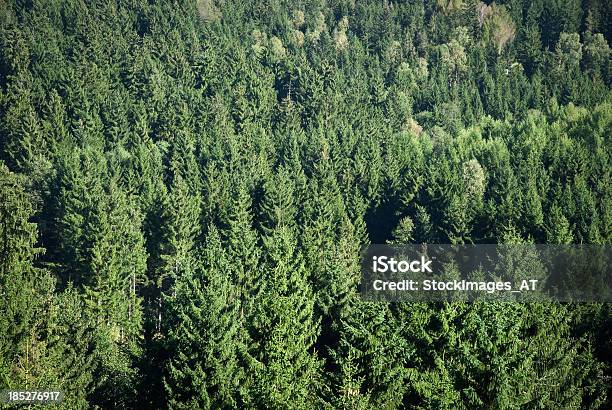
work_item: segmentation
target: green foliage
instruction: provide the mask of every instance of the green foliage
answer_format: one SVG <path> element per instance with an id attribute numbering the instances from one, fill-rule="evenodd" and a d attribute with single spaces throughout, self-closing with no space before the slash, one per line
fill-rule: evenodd
<path id="1" fill-rule="evenodd" d="M 48 270 L 35 267 L 35 261 L 43 251 L 35 246 L 37 235 L 36 225 L 30 222 L 33 215 L 31 199 L 24 189 L 24 181 L 0 163 L 0 250 L 0 292 L 2 296 L 0 303 L 0 333 L 0 386 L 4 389 L 63 389 L 66 406 L 73 408 L 84 407 L 87 403 L 87 395 L 92 391 L 92 358 L 90 354 L 92 331 L 87 314 L 83 312 L 83 302 L 77 293 L 71 289 L 55 294 L 56 281 Z"/>
<path id="2" fill-rule="evenodd" d="M 0 162 L 0 235 L 1 241 L 0 276 L 0 288 L 3 295 L 0 308 L 3 313 L 0 325 L 2 332 L 0 351 L 0 379 L 4 387 L 13 387 L 23 385 L 30 387 L 41 383 L 56 382 L 53 378 L 53 366 L 49 366 L 45 340 L 41 339 L 49 317 L 47 311 L 52 301 L 55 282 L 49 272 L 34 267 L 34 260 L 43 250 L 35 247 L 37 236 L 36 225 L 30 222 L 33 212 L 29 199 L 20 180 L 4 164 Z"/>
<path id="3" fill-rule="evenodd" d="M 610 157 L 612 126 L 609 2 L 598 0 L 407 1 L 158 1 L 3 1 L 0 11 L 0 389 L 62 388 L 67 408 L 490 408 L 610 408 L 610 308 L 569 304 L 369 303 L 359 299 L 360 248 L 370 243 L 610 243 L 612 232 Z M 498 268 L 507 272 L 541 268 L 529 253 L 504 255 Z"/>
<path id="4" fill-rule="evenodd" d="M 249 378 L 252 380 L 254 396 L 251 403 L 259 408 L 274 408 L 286 406 L 290 403 L 290 407 L 298 409 L 315 408 L 317 390 L 321 381 L 320 364 L 312 349 L 318 334 L 318 325 L 314 316 L 314 298 L 301 255 L 296 248 L 297 244 L 295 232 L 285 226 L 280 226 L 271 231 L 263 238 L 266 257 L 263 277 L 264 289 L 261 300 L 256 309 L 251 337 Z"/>
<path id="5" fill-rule="evenodd" d="M 242 360 L 246 347 L 246 340 L 240 310 L 239 288 L 233 284 L 229 275 L 230 264 L 217 231 L 213 226 L 208 232 L 205 246 L 200 255 L 202 262 L 177 278 L 174 291 L 167 297 L 168 333 L 167 349 L 169 357 L 165 368 L 164 385 L 167 392 L 170 408 L 236 408 L 248 398 L 245 382 L 246 377 Z"/>

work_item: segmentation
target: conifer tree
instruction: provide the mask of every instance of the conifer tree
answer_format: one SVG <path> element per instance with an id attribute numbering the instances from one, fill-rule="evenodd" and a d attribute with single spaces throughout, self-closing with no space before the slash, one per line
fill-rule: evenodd
<path id="1" fill-rule="evenodd" d="M 158 308 L 157 313 L 158 317 L 156 328 L 159 333 L 162 328 L 161 298 L 163 293 L 172 293 L 172 285 L 181 276 L 193 271 L 196 264 L 194 252 L 198 238 L 201 234 L 199 223 L 200 219 L 200 204 L 199 197 L 193 194 L 181 174 L 177 173 L 174 177 L 173 184 L 164 207 L 162 215 L 162 233 L 163 237 L 160 243 L 158 272 L 155 277 L 156 296 Z"/>
<path id="2" fill-rule="evenodd" d="M 241 181 L 235 186 L 229 212 L 228 218 L 225 222 L 227 226 L 223 232 L 228 250 L 228 257 L 232 263 L 231 273 L 232 277 L 232 282 L 236 284 L 240 293 L 240 299 L 241 317 L 250 321 L 254 307 L 259 301 L 262 286 L 261 275 L 259 268 L 259 264 L 261 256 L 258 244 L 258 238 L 253 226 L 252 200 L 245 183 Z"/>
<path id="3" fill-rule="evenodd" d="M 410 1 L 394 2 L 373 0 L 320 2 L 253 1 L 18 1 L 0 2 L 0 162 L 0 233 L 0 390 L 47 387 L 63 389 L 65 408 L 606 408 L 610 407 L 610 310 L 603 304 L 481 302 L 373 303 L 359 299 L 360 248 L 369 243 L 507 243 L 508 251 L 500 256 L 492 276 L 546 275 L 530 244 L 609 243 L 612 236 L 610 166 L 611 2 L 599 0 Z"/>
<path id="4" fill-rule="evenodd" d="M 573 240 L 572 232 L 568 221 L 561 210 L 557 205 L 553 205 L 549 212 L 545 228 L 547 236 L 547 243 L 554 244 L 570 244 Z"/>
<path id="5" fill-rule="evenodd" d="M 84 241 L 82 245 L 85 249 L 87 276 L 83 284 L 86 304 L 88 308 L 97 321 L 96 342 L 99 364 L 96 374 L 99 386 L 96 392 L 96 400 L 113 405 L 127 405 L 132 396 L 137 374 L 132 366 L 133 360 L 141 354 L 142 322 L 142 302 L 140 294 L 140 287 L 145 280 L 146 260 L 147 256 L 144 247 L 144 240 L 141 229 L 142 217 L 132 198 L 128 197 L 112 180 L 99 202 L 94 208 L 85 229 Z"/>
<path id="6" fill-rule="evenodd" d="M 167 342 L 169 358 L 164 373 L 164 383 L 171 408 L 239 408 L 251 397 L 246 380 L 243 360 L 246 352 L 246 334 L 240 314 L 240 288 L 232 282 L 231 269 L 231 261 L 227 256 L 216 228 L 211 227 L 207 234 L 205 245 L 199 258 L 201 262 L 177 278 L 174 292 L 167 297 L 169 328 Z"/>
<path id="7" fill-rule="evenodd" d="M 253 342 L 249 352 L 252 359 L 253 404 L 259 407 L 273 408 L 288 405 L 292 408 L 316 408 L 316 392 L 320 387 L 320 364 L 316 354 L 312 350 L 318 334 L 318 324 L 314 316 L 314 299 L 308 276 L 298 245 L 294 218 L 295 210 L 292 199 L 293 195 L 291 181 L 285 173 L 281 170 L 274 182 L 266 184 L 262 205 L 263 215 L 262 220 L 264 257 L 263 262 L 263 290 L 261 302 L 257 304 L 251 336 Z"/>
<path id="8" fill-rule="evenodd" d="M 338 312 L 341 306 L 346 303 L 357 282 L 357 261 L 355 257 L 359 243 L 353 225 L 346 215 L 345 205 L 328 163 L 321 164 L 319 177 L 311 182 L 313 186 L 309 200 L 306 204 L 306 225 L 303 230 L 301 243 L 304 249 L 304 256 L 307 269 L 311 272 L 317 272 L 317 276 L 312 278 L 314 291 L 318 300 L 316 306 L 317 311 L 323 314 L 329 314 L 332 309 Z"/>
<path id="9" fill-rule="evenodd" d="M 33 210 L 21 179 L 10 171 L 0 161 L 0 293 L 2 297 L 0 301 L 0 333 L 0 386 L 14 390 L 51 389 L 61 389 L 64 393 L 64 402 L 66 406 L 77 408 L 87 405 L 86 399 L 92 388 L 91 330 L 79 296 L 71 289 L 59 294 L 54 294 L 56 282 L 49 271 L 35 266 L 35 261 L 44 250 L 36 247 L 37 235 L 36 225 L 30 222 L 33 215 Z"/>
<path id="10" fill-rule="evenodd" d="M 335 408 L 342 408 L 346 406 L 353 408 L 400 408 L 407 386 L 406 384 L 410 373 L 409 362 L 415 351 L 410 349 L 402 338 L 400 332 L 401 327 L 394 317 L 386 303 L 356 301 L 350 307 L 347 314 L 338 325 L 339 341 L 331 354 L 333 362 L 338 370 L 330 377 L 333 388 L 330 404 Z"/>
<path id="11" fill-rule="evenodd" d="M 49 362 L 43 331 L 48 324 L 48 310 L 53 301 L 54 280 L 48 271 L 34 267 L 34 261 L 44 250 L 36 247 L 37 235 L 36 225 L 30 222 L 34 210 L 19 178 L 8 170 L 4 163 L 0 163 L 0 291 L 2 295 L 0 299 L 0 309 L 2 313 L 0 321 L 0 381 L 5 388 L 19 389 L 24 388 L 33 388 L 40 383 L 54 382 L 53 366 Z"/>

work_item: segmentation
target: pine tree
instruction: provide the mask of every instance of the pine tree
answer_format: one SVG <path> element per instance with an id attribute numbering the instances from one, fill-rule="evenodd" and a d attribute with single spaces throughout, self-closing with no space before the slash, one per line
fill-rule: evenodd
<path id="1" fill-rule="evenodd" d="M 171 408 L 239 408 L 250 397 L 242 361 L 246 347 L 246 334 L 240 314 L 240 288 L 232 282 L 231 265 L 216 228 L 212 227 L 208 230 L 205 246 L 199 258 L 202 262 L 177 278 L 174 292 L 167 296 L 168 328 L 167 344 L 169 356 L 165 370 L 164 383 Z"/>
<path id="2" fill-rule="evenodd" d="M 2 297 L 0 301 L 0 335 L 0 387 L 15 390 L 50 389 L 61 389 L 64 393 L 63 403 L 68 407 L 79 408 L 87 404 L 86 398 L 92 387 L 91 329 L 88 324 L 88 320 L 83 314 L 83 306 L 79 296 L 71 289 L 55 295 L 55 279 L 47 270 L 36 267 L 34 262 L 44 250 L 36 247 L 37 235 L 36 225 L 30 222 L 33 212 L 29 196 L 25 191 L 21 180 L 0 162 L 0 293 Z"/>
<path id="3" fill-rule="evenodd" d="M 194 252 L 198 238 L 201 234 L 199 225 L 200 219 L 200 206 L 199 197 L 192 193 L 183 177 L 178 172 L 174 178 L 172 187 L 170 191 L 162 213 L 162 234 L 163 238 L 160 243 L 158 272 L 155 279 L 157 310 L 158 319 L 156 325 L 157 332 L 162 331 L 162 317 L 161 302 L 162 294 L 172 292 L 172 284 L 183 275 L 192 273 L 196 264 Z"/>
<path id="4" fill-rule="evenodd" d="M 98 362 L 96 373 L 98 385 L 94 400 L 114 405 L 126 405 L 132 396 L 137 374 L 132 366 L 133 360 L 141 354 L 142 322 L 142 303 L 139 291 L 145 277 L 147 255 L 144 248 L 144 239 L 141 231 L 142 217 L 132 198 L 128 197 L 112 180 L 93 209 L 85 227 L 83 246 L 87 273 L 83 285 L 87 307 L 96 318 L 97 323 L 96 336 L 96 354 Z"/>
<path id="5" fill-rule="evenodd" d="M 240 293 L 240 299 L 241 317 L 248 321 L 251 317 L 254 307 L 259 301 L 262 283 L 259 269 L 260 253 L 257 236 L 253 226 L 252 203 L 251 197 L 244 182 L 239 182 L 235 188 L 225 229 L 223 231 L 228 249 L 228 257 L 231 261 L 232 265 L 231 273 L 233 282 L 238 286 Z"/>
<path id="6" fill-rule="evenodd" d="M 35 388 L 41 383 L 54 382 L 53 366 L 49 366 L 45 341 L 42 333 L 47 325 L 48 310 L 53 301 L 53 291 L 56 283 L 48 271 L 34 267 L 34 261 L 44 250 L 36 247 L 37 235 L 36 225 L 30 222 L 33 212 L 30 201 L 19 178 L 8 170 L 4 163 L 0 163 L 0 289 L 2 296 L 0 300 L 0 335 L 0 382 L 4 388 L 20 389 Z"/>
<path id="7" fill-rule="evenodd" d="M 293 195 L 291 179 L 281 170 L 273 184 L 266 184 L 262 207 L 263 213 L 262 220 L 264 257 L 263 262 L 263 293 L 255 311 L 250 350 L 254 393 L 253 404 L 263 408 L 274 408 L 286 406 L 293 408 L 315 408 L 317 390 L 320 386 L 320 364 L 316 355 L 312 351 L 318 332 L 318 324 L 314 316 L 314 298 L 302 257 L 297 247 L 297 238 L 294 219 L 295 209 L 292 199 Z"/>

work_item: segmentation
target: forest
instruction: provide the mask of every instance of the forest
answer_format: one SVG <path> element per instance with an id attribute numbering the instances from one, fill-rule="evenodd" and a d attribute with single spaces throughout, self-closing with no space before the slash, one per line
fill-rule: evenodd
<path id="1" fill-rule="evenodd" d="M 0 0 L 0 390 L 62 390 L 61 408 L 248 409 L 598 409 L 612 408 L 612 303 L 402 302 L 365 301 L 360 295 L 360 250 L 366 244 L 610 244 L 612 240 L 612 62 L 612 2 L 603 0 L 133 0 Z"/>

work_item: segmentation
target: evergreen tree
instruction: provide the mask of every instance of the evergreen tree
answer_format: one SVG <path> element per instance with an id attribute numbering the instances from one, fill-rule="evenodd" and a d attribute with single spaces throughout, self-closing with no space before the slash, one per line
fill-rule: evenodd
<path id="1" fill-rule="evenodd" d="M 8 170 L 4 164 L 0 163 L 0 292 L 2 296 L 0 303 L 1 318 L 0 323 L 0 387 L 14 390 L 61 389 L 63 393 L 65 406 L 76 408 L 85 406 L 92 387 L 91 329 L 88 325 L 88 318 L 83 312 L 83 304 L 78 295 L 71 289 L 55 295 L 55 280 L 49 271 L 35 266 L 35 261 L 44 250 L 36 247 L 37 235 L 36 225 L 30 222 L 33 212 L 29 197 L 23 186 L 23 180 Z"/>
<path id="2" fill-rule="evenodd" d="M 395 319 L 386 303 L 358 302 L 350 306 L 349 314 L 338 324 L 339 341 L 331 354 L 335 366 L 338 370 L 330 376 L 333 388 L 330 403 L 334 408 L 399 408 L 403 400 L 410 372 L 409 363 L 416 351 L 410 349 L 401 336 L 399 323 Z"/>
<path id="3" fill-rule="evenodd" d="M 292 199 L 293 195 L 291 182 L 282 170 L 272 184 L 266 184 L 262 205 L 263 215 L 262 219 L 264 259 L 263 264 L 263 290 L 261 301 L 257 306 L 251 335 L 252 345 L 250 349 L 254 395 L 253 404 L 262 408 L 289 406 L 293 408 L 316 408 L 316 394 L 320 386 L 320 364 L 316 354 L 312 350 L 318 334 L 318 325 L 314 315 L 314 297 L 301 254 L 297 248 L 297 235 L 294 219 L 295 210 Z"/>
<path id="4" fill-rule="evenodd" d="M 145 277 L 147 255 L 144 248 L 144 239 L 141 231 L 142 217 L 133 199 L 129 198 L 112 180 L 104 195 L 94 209 L 86 227 L 84 243 L 88 276 L 83 283 L 87 307 L 96 318 L 96 339 L 97 357 L 99 365 L 96 372 L 98 387 L 94 400 L 116 406 L 126 406 L 134 393 L 137 373 L 132 366 L 133 360 L 141 354 L 142 322 L 142 302 L 139 291 Z"/>
<path id="5" fill-rule="evenodd" d="M 162 232 L 163 238 L 160 243 L 158 272 L 155 278 L 155 298 L 157 317 L 156 328 L 157 332 L 161 332 L 163 320 L 162 315 L 162 293 L 172 293 L 172 285 L 179 277 L 194 271 L 196 263 L 194 252 L 196 246 L 196 242 L 201 234 L 199 225 L 200 219 L 200 210 L 199 197 L 190 192 L 186 182 L 178 172 L 174 178 L 172 187 L 162 213 Z"/>
<path id="6" fill-rule="evenodd" d="M 169 358 L 165 370 L 164 383 L 171 408 L 239 408 L 250 398 L 252 393 L 248 389 L 244 367 L 246 336 L 240 315 L 240 289 L 231 280 L 231 260 L 227 257 L 216 228 L 212 227 L 208 232 L 205 246 L 200 255 L 202 263 L 178 277 L 173 294 L 167 296 L 168 314 L 169 318 L 167 342 Z"/>
<path id="7" fill-rule="evenodd" d="M 33 214 L 32 206 L 20 179 L 8 170 L 4 163 L 0 163 L 0 252 L 0 289 L 2 293 L 0 308 L 2 315 L 0 326 L 2 336 L 0 340 L 0 379 L 4 388 L 20 389 L 33 388 L 46 383 L 56 383 L 53 364 L 50 360 L 44 335 L 48 323 L 50 307 L 53 303 L 55 281 L 48 271 L 35 267 L 34 261 L 44 250 L 35 246 L 37 241 L 37 232 L 36 225 L 30 222 Z"/>
<path id="8" fill-rule="evenodd" d="M 228 257 L 231 261 L 231 268 L 232 282 L 237 285 L 240 295 L 240 317 L 249 323 L 254 312 L 254 308 L 259 302 L 263 284 L 261 280 L 260 263 L 261 253 L 257 236 L 253 226 L 252 203 L 251 197 L 244 183 L 238 183 L 235 189 L 227 221 L 227 228 L 223 230 L 228 250 Z"/>

